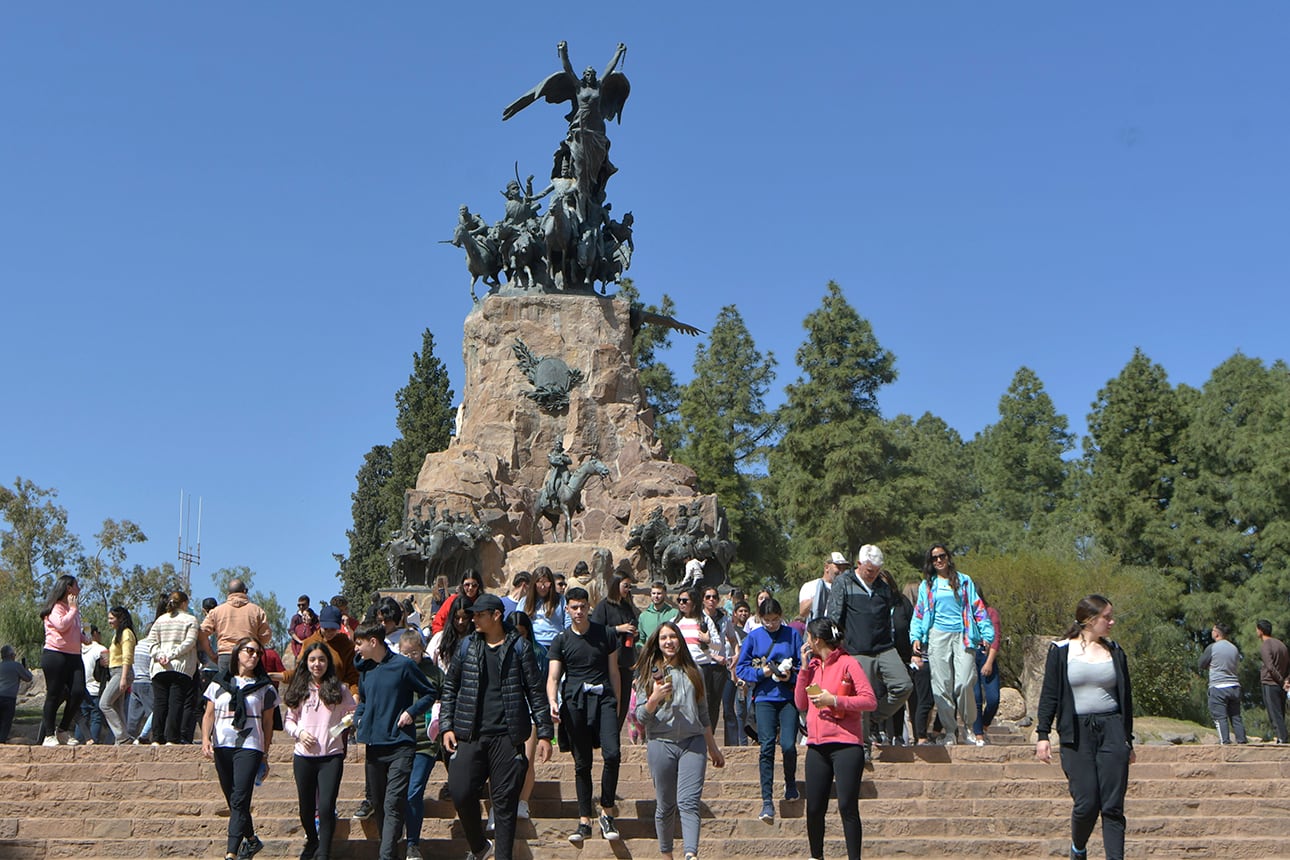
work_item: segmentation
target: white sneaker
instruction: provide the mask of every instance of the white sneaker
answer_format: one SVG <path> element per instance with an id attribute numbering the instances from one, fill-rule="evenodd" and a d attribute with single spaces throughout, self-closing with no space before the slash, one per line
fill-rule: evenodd
<path id="1" fill-rule="evenodd" d="M 517 819 L 530 819 L 530 814 L 529 806 L 528 802 L 524 800 L 520 800 L 518 804 L 517 813 Z"/>
<path id="2" fill-rule="evenodd" d="M 488 860 L 494 856 L 494 850 L 495 846 L 493 841 L 488 841 L 484 849 L 477 853 L 471 852 L 467 854 L 466 860 Z"/>
<path id="3" fill-rule="evenodd" d="M 60 745 L 58 738 L 55 736 L 46 736 L 42 742 L 42 746 L 47 747 L 55 747 Z"/>

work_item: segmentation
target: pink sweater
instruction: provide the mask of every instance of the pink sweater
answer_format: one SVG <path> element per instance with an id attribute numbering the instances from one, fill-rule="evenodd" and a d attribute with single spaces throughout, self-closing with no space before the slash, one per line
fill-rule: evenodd
<path id="1" fill-rule="evenodd" d="M 311 683 L 309 696 L 295 707 L 287 709 L 284 724 L 285 732 L 296 739 L 302 730 L 317 738 L 317 744 L 306 747 L 297 739 L 294 749 L 294 755 L 306 757 L 319 757 L 343 754 L 345 750 L 344 738 L 332 739 L 329 734 L 330 728 L 340 724 L 344 716 L 351 714 L 356 710 L 356 703 L 348 687 L 341 683 L 341 702 L 334 706 L 325 705 L 319 698 L 317 686 Z"/>
<path id="2" fill-rule="evenodd" d="M 877 701 L 869 680 L 857 661 L 840 649 L 836 649 L 823 662 L 815 656 L 799 672 L 795 689 L 795 703 L 799 711 L 807 711 L 807 732 L 808 744 L 844 743 L 863 744 L 863 712 L 876 710 Z M 821 709 L 811 704 L 805 688 L 813 683 L 818 684 L 822 689 L 837 696 L 837 704 Z"/>
<path id="3" fill-rule="evenodd" d="M 79 608 L 72 608 L 64 602 L 57 602 L 48 616 L 44 618 L 45 648 L 51 650 L 69 654 L 81 655 L 82 627 Z"/>

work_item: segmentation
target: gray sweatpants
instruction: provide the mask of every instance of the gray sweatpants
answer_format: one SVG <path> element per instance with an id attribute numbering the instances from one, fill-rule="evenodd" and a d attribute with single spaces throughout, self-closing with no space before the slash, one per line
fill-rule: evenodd
<path id="1" fill-rule="evenodd" d="M 959 736 L 965 731 L 971 731 L 976 713 L 974 687 L 976 676 L 975 652 L 964 645 L 962 632 L 949 632 L 933 629 L 929 634 L 928 661 L 930 665 L 933 696 L 943 728 L 951 736 Z"/>
<path id="2" fill-rule="evenodd" d="M 679 810 L 682 831 L 683 849 L 686 853 L 698 853 L 700 826 L 700 802 L 706 774 L 707 752 L 705 736 L 697 735 L 681 741 L 651 739 L 647 746 L 648 763 L 656 789 L 656 831 L 660 853 L 672 853 L 676 814 Z"/>

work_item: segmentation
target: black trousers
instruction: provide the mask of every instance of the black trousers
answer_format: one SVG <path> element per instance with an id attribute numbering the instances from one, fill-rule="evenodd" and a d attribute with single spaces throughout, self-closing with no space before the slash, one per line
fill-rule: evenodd
<path id="1" fill-rule="evenodd" d="M 382 745 L 368 744 L 366 750 L 365 777 L 372 796 L 374 810 L 381 833 L 379 860 L 395 860 L 395 852 L 398 840 L 402 837 L 404 825 L 403 814 L 415 750 L 414 743 Z"/>
<path id="2" fill-rule="evenodd" d="M 705 698 L 711 726 L 715 728 L 721 724 L 718 719 L 723 699 L 725 686 L 730 681 L 729 674 L 729 667 L 724 664 L 708 664 L 701 667 L 705 688 Z"/>
<path id="3" fill-rule="evenodd" d="M 1123 860 L 1125 840 L 1124 800 L 1127 788 L 1130 749 L 1121 714 L 1113 713 L 1077 717 L 1078 745 L 1061 744 L 1061 763 L 1068 780 L 1073 803 L 1071 822 L 1072 845 L 1079 850 L 1084 849 L 1100 814 L 1102 820 L 1103 840 L 1107 860 Z"/>
<path id="4" fill-rule="evenodd" d="M 1281 686 L 1261 684 L 1263 700 L 1278 741 L 1283 744 L 1288 742 L 1287 729 L 1285 717 L 1286 703 L 1286 692 Z"/>
<path id="5" fill-rule="evenodd" d="M 344 754 L 315 757 L 297 755 L 293 756 L 293 770 L 297 788 L 300 820 L 308 843 L 318 845 L 314 860 L 329 860 L 335 827 L 337 797 L 343 773 Z M 315 814 L 319 817 L 316 826 L 314 820 Z"/>
<path id="6" fill-rule="evenodd" d="M 930 666 L 925 659 L 919 671 L 910 671 L 913 682 L 913 691 L 907 703 L 908 707 L 913 708 L 911 712 L 915 743 L 920 740 L 926 740 L 928 736 L 928 723 L 935 704 L 932 693 Z"/>
<path id="7" fill-rule="evenodd" d="M 470 850 L 478 855 L 486 845 L 479 804 L 485 782 L 490 784 L 495 828 L 495 860 L 512 860 L 518 802 L 529 766 L 524 744 L 515 745 L 508 735 L 489 735 L 470 741 L 458 741 L 457 749 L 448 760 L 448 782 L 449 790 Z"/>
<path id="8" fill-rule="evenodd" d="M 82 700 L 85 695 L 85 680 L 84 665 L 80 654 L 69 654 L 46 648 L 41 653 L 41 667 L 47 686 L 40 737 L 40 741 L 58 731 L 69 731 L 79 713 Z M 57 716 L 57 708 L 63 701 L 67 701 L 61 721 Z"/>
<path id="9" fill-rule="evenodd" d="M 824 858 L 825 820 L 831 790 L 836 781 L 839 813 L 842 819 L 849 860 L 861 859 L 862 825 L 859 809 L 860 787 L 864 764 L 864 747 L 858 744 L 829 743 L 808 745 L 805 764 L 807 833 L 811 857 Z"/>
<path id="10" fill-rule="evenodd" d="M 632 685 L 634 680 L 634 667 L 620 665 L 619 670 L 621 695 L 617 707 L 617 727 L 620 735 L 630 707 Z"/>
<path id="11" fill-rule="evenodd" d="M 567 735 L 571 743 L 575 769 L 575 783 L 580 817 L 595 818 L 592 796 L 592 771 L 595 741 L 599 739 L 602 767 L 600 805 L 605 808 L 614 807 L 621 761 L 620 736 L 616 719 L 617 704 L 612 696 L 588 696 L 588 707 L 599 708 L 598 727 L 593 730 L 590 715 L 572 706 L 567 701 L 562 709 L 562 719 L 567 720 Z"/>
<path id="12" fill-rule="evenodd" d="M 166 670 L 153 675 L 153 720 L 152 737 L 154 742 L 179 744 L 183 742 L 183 728 L 191 711 L 191 698 L 194 684 L 193 677 L 181 672 Z"/>
<path id="13" fill-rule="evenodd" d="M 263 754 L 259 750 L 218 747 L 214 747 L 214 761 L 220 785 L 230 813 L 227 834 L 226 853 L 237 853 L 242 839 L 254 836 L 254 828 L 251 812 L 251 803 L 255 779 L 261 763 Z"/>
<path id="14" fill-rule="evenodd" d="M 16 697 L 6 697 L 0 697 L 0 743 L 6 743 L 11 733 L 12 725 L 16 712 Z"/>

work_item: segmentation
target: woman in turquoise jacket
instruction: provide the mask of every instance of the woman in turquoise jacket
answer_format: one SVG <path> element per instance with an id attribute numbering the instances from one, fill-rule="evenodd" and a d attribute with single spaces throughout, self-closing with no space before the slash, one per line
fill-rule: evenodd
<path id="1" fill-rule="evenodd" d="M 976 742 L 971 729 L 977 711 L 973 690 L 976 677 L 975 653 L 978 647 L 990 645 L 995 639 L 993 625 L 970 577 L 956 570 L 949 548 L 938 543 L 927 552 L 924 567 L 924 581 L 920 586 L 909 635 L 914 649 L 913 664 L 920 669 L 925 659 L 930 666 L 933 698 L 945 733 L 942 742 L 948 745 L 963 741 Z"/>

